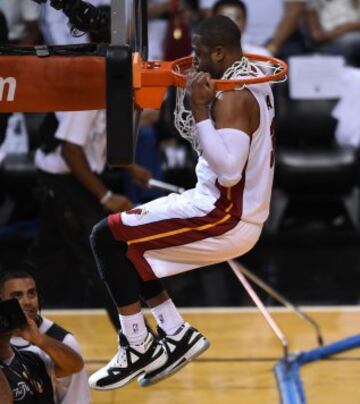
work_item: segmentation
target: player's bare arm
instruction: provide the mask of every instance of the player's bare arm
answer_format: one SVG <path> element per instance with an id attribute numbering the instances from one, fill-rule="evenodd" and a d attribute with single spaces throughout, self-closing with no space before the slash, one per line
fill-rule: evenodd
<path id="1" fill-rule="evenodd" d="M 259 106 L 256 100 L 249 90 L 243 89 L 244 90 L 223 93 L 220 99 L 216 100 L 212 109 L 212 114 L 215 124 L 216 129 L 229 128 L 237 129 L 251 136 L 258 128 L 260 123 L 260 113 Z"/>
<path id="2" fill-rule="evenodd" d="M 240 130 L 250 135 L 256 131 L 260 123 L 260 113 L 258 104 L 251 92 L 246 89 L 240 91 L 226 92 L 222 94 L 221 99 L 215 99 L 214 81 L 210 77 L 208 73 L 199 72 L 189 77 L 189 84 L 191 96 L 191 106 L 195 121 L 199 122 L 202 120 L 210 118 L 210 111 L 215 122 L 216 129 L 227 128 L 232 128 Z M 214 102 L 211 112 L 209 109 L 211 102 Z"/>

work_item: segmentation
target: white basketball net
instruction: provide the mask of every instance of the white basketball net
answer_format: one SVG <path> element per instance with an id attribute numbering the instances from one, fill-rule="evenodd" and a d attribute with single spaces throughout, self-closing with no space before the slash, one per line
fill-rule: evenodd
<path id="1" fill-rule="evenodd" d="M 174 113 L 174 124 L 180 135 L 185 139 L 190 142 L 195 151 L 200 155 L 202 150 L 197 133 L 194 119 L 191 110 L 187 109 L 185 105 L 186 88 L 182 88 L 178 87 L 176 95 L 176 105 Z M 256 77 L 260 75 L 261 71 L 267 71 L 272 70 L 275 75 L 281 68 L 280 66 L 272 65 L 268 62 L 263 62 L 259 61 L 251 62 L 244 56 L 241 60 L 237 61 L 224 72 L 222 79 L 227 80 L 235 80 L 241 77 Z M 246 85 L 239 85 L 236 90 L 242 90 Z M 252 66 L 258 66 L 261 70 L 252 68 Z M 221 92 L 217 92 L 216 96 L 218 97 Z"/>

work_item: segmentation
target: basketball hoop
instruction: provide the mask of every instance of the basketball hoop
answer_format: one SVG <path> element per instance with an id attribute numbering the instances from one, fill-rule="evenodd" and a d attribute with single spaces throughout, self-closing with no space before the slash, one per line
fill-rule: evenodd
<path id="1" fill-rule="evenodd" d="M 254 54 L 244 54 L 244 57 L 250 62 L 250 66 L 257 66 L 265 74 L 260 76 L 255 69 L 245 73 L 245 75 L 249 74 L 252 77 L 248 77 L 233 79 L 224 79 L 214 80 L 215 84 L 215 89 L 218 91 L 230 91 L 243 86 L 268 82 L 281 82 L 285 81 L 287 77 L 288 67 L 284 61 L 271 56 L 258 55 Z M 189 56 L 174 61 L 171 66 L 174 83 L 175 87 L 186 87 L 186 74 L 192 70 L 193 70 L 193 57 Z"/>
<path id="2" fill-rule="evenodd" d="M 220 80 L 214 80 L 217 97 L 221 92 L 228 91 L 238 91 L 250 85 L 256 85 L 264 83 L 279 83 L 286 80 L 288 68 L 286 63 L 281 60 L 272 57 L 250 54 L 246 54 L 239 60 L 233 63 L 224 73 Z M 174 61 L 171 67 L 171 73 L 174 85 L 177 87 L 176 101 L 176 105 L 174 113 L 174 124 L 180 135 L 185 139 L 190 142 L 194 150 L 200 155 L 201 153 L 201 146 L 195 126 L 194 118 L 191 110 L 186 103 L 186 74 L 190 72 L 193 68 L 193 57 L 188 57 Z"/>
<path id="3" fill-rule="evenodd" d="M 133 58 L 133 74 L 134 94 L 135 104 L 140 108 L 160 108 L 162 102 L 168 87 L 173 86 L 180 88 L 186 88 L 186 74 L 194 70 L 192 56 L 181 58 L 171 62 L 167 61 L 143 61 L 138 53 L 134 53 Z M 215 80 L 215 89 L 218 91 L 230 91 L 241 88 L 245 86 L 264 83 L 281 83 L 287 79 L 288 66 L 285 62 L 279 59 L 269 56 L 250 54 L 244 54 L 245 58 L 248 62 L 248 69 L 242 72 L 235 79 L 223 78 L 219 80 Z"/>

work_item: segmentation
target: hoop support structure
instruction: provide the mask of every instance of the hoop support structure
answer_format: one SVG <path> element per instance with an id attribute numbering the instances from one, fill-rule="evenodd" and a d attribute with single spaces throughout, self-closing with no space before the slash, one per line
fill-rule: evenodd
<path id="1" fill-rule="evenodd" d="M 106 59 L 103 55 L 89 56 L 76 55 L 40 57 L 33 55 L 5 55 L 0 56 L 1 65 L 0 84 L 0 111 L 5 112 L 38 112 L 61 111 L 76 111 L 106 108 L 106 101 L 105 90 L 106 82 L 105 65 Z M 186 87 L 186 76 L 183 71 L 192 67 L 192 57 L 183 58 L 173 61 L 143 61 L 138 51 L 129 56 L 132 60 L 133 92 L 134 103 L 138 109 L 150 108 L 159 109 L 169 86 Z M 255 60 L 261 63 L 271 63 L 279 67 L 275 74 L 234 80 L 215 80 L 216 90 L 229 91 L 245 85 L 282 80 L 287 76 L 287 64 L 279 59 L 255 55 L 246 55 L 251 61 Z"/>

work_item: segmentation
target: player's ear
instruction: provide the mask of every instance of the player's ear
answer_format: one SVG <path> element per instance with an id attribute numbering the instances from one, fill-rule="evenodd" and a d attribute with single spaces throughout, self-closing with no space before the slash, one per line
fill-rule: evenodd
<path id="1" fill-rule="evenodd" d="M 213 58 L 214 62 L 219 63 L 220 63 L 224 60 L 225 54 L 225 49 L 224 47 L 219 45 L 219 46 L 214 47 L 212 53 Z"/>

